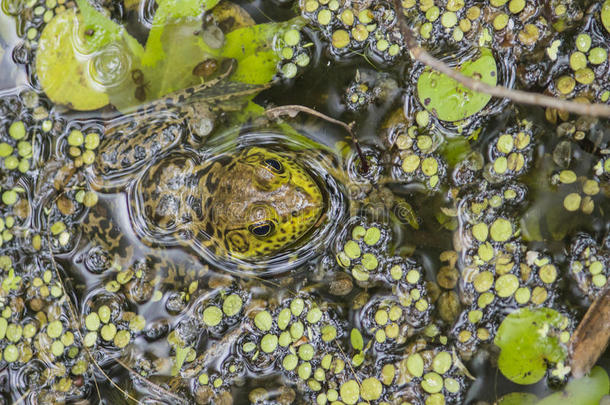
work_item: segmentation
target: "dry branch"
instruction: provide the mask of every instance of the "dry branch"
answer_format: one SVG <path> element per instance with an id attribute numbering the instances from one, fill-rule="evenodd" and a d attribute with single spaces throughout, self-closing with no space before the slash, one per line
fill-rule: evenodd
<path id="1" fill-rule="evenodd" d="M 502 86 L 492 86 L 471 77 L 466 76 L 430 55 L 427 51 L 419 46 L 412 31 L 408 26 L 404 16 L 401 0 L 393 0 L 400 30 L 406 45 L 414 59 L 437 71 L 442 73 L 450 77 L 469 89 L 490 95 L 495 97 L 508 99 L 516 103 L 533 105 L 552 108 L 582 115 L 601 117 L 610 117 L 610 105 L 602 104 L 589 104 L 565 100 L 536 93 L 512 89 Z"/>
<path id="2" fill-rule="evenodd" d="M 333 118 L 308 107 L 300 105 L 286 105 L 265 110 L 266 115 L 271 119 L 276 119 L 284 115 L 293 118 L 299 113 L 302 112 L 322 119 L 333 124 L 341 126 L 348 132 L 355 147 L 361 162 L 361 173 L 367 173 L 369 169 L 365 156 L 361 149 L 358 141 L 353 131 L 353 127 L 354 123 L 347 124 L 344 122 Z"/>
<path id="3" fill-rule="evenodd" d="M 610 287 L 592 303 L 572 337 L 570 343 L 570 349 L 572 373 L 576 378 L 580 378 L 589 372 L 598 359 L 604 352 L 608 344 L 610 337 Z"/>

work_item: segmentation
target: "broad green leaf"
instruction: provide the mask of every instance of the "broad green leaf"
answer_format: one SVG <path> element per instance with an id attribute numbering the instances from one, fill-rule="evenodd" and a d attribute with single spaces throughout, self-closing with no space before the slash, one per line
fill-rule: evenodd
<path id="1" fill-rule="evenodd" d="M 85 41 L 82 30 L 76 30 L 79 23 L 79 18 L 74 10 L 68 10 L 54 17 L 46 26 L 41 35 L 36 56 L 36 71 L 42 87 L 46 94 L 54 103 L 66 105 L 73 109 L 84 111 L 98 109 L 108 104 L 109 100 L 102 88 L 94 83 L 89 73 L 88 64 L 89 58 L 84 57 L 82 53 L 76 51 L 73 44 Z"/>
<path id="2" fill-rule="evenodd" d="M 152 67 L 159 61 L 166 58 L 165 52 L 162 40 L 162 36 L 166 25 L 173 21 L 174 22 L 183 18 L 192 17 L 198 17 L 201 13 L 214 7 L 221 0 L 161 0 L 157 2 L 158 7 L 153 20 L 153 25 L 149 33 L 146 45 L 146 51 L 142 59 L 142 65 Z"/>
<path id="3" fill-rule="evenodd" d="M 600 404 L 601 398 L 610 393 L 610 382 L 607 372 L 602 368 L 596 365 L 588 376 L 570 381 L 561 391 L 550 395 L 540 401 L 535 405 L 596 405 Z"/>
<path id="4" fill-rule="evenodd" d="M 497 405 L 534 405 L 538 401 L 538 397 L 535 394 L 529 393 L 514 392 L 503 396 L 497 401 Z"/>
<path id="5" fill-rule="evenodd" d="M 128 60 L 136 61 L 143 52 L 143 47 L 120 26 L 98 11 L 86 0 L 78 0 L 79 14 L 74 10 L 68 10 L 55 16 L 45 27 L 42 33 L 36 55 L 36 68 L 43 90 L 55 103 L 66 105 L 73 109 L 86 111 L 100 108 L 108 104 L 109 99 L 105 91 L 106 83 L 99 79 L 103 73 L 98 68 L 109 66 L 111 70 Z M 111 80 L 111 85 L 117 85 L 121 74 L 112 72 L 119 75 Z M 123 62 L 117 63 L 118 59 L 123 59 Z"/>
<path id="6" fill-rule="evenodd" d="M 606 0 L 603 5 L 602 8 L 601 13 L 601 17 L 602 23 L 605 29 L 610 33 L 610 0 Z"/>
<path id="7" fill-rule="evenodd" d="M 534 384 L 544 377 L 547 367 L 547 362 L 556 363 L 564 360 L 567 355 L 567 351 L 554 334 L 549 333 L 551 328 L 558 328 L 564 320 L 564 316 L 550 308 L 531 309 L 527 308 L 522 308 L 508 315 L 501 324 L 496 335 L 494 342 L 501 350 L 498 362 L 498 366 L 503 375 L 510 380 L 519 384 Z"/>
<path id="8" fill-rule="evenodd" d="M 85 0 L 78 0 L 81 14 L 75 21 L 63 18 L 50 25 L 56 29 L 46 37 L 56 41 L 51 46 L 41 47 L 40 54 L 41 65 L 47 69 L 46 81 L 42 81 L 43 87 L 54 101 L 81 110 L 90 110 L 99 108 L 111 101 L 119 110 L 124 111 L 145 101 L 152 101 L 174 91 L 203 83 L 203 79 L 193 73 L 193 69 L 200 63 L 211 58 L 220 61 L 227 58 L 235 58 L 239 64 L 231 80 L 252 84 L 269 83 L 275 75 L 279 59 L 273 48 L 274 37 L 282 30 L 304 25 L 304 20 L 299 18 L 287 22 L 245 26 L 253 22 L 241 8 L 230 4 L 220 9 L 218 19 L 232 21 L 234 29 L 224 37 L 224 46 L 219 49 L 210 48 L 198 33 L 201 29 L 199 16 L 203 10 L 215 6 L 219 0 L 166 0 L 161 3 L 155 17 L 156 24 L 151 31 L 145 51 L 123 28 L 98 11 Z M 111 57 L 124 58 L 123 72 L 110 80 L 99 80 L 99 70 L 92 67 L 112 65 Z M 139 68 L 143 73 L 143 83 L 135 83 L 130 73 Z M 80 33 L 75 41 L 66 39 L 74 32 Z M 63 75 L 65 68 L 74 74 Z M 72 49 L 71 43 L 77 44 L 78 50 Z M 111 55 L 107 61 L 103 59 L 107 53 Z M 79 28 L 73 31 L 68 25 Z"/>
<path id="9" fill-rule="evenodd" d="M 417 87 L 418 99 L 425 108 L 442 120 L 451 122 L 465 119 L 477 113 L 485 107 L 490 100 L 491 96 L 468 89 L 453 79 L 427 67 L 418 78 Z M 458 69 L 464 75 L 477 78 L 488 85 L 497 85 L 497 65 L 490 49 L 481 47 L 481 54 L 477 59 L 465 62 Z"/>

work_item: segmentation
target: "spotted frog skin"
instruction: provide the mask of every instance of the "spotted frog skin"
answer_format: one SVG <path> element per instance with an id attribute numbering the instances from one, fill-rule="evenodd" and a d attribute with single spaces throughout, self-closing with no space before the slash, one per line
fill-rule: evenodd
<path id="1" fill-rule="evenodd" d="M 187 138 L 199 129 L 212 126 L 218 114 L 241 104 L 237 104 L 235 99 L 261 89 L 218 80 L 194 89 L 187 89 L 152 104 L 129 119 L 111 128 L 106 134 L 93 169 L 93 186 L 99 189 L 123 188 L 129 191 L 130 217 L 136 228 L 144 235 L 143 239 L 162 244 L 173 239 L 187 245 L 198 244 L 223 257 L 251 260 L 270 256 L 299 242 L 312 228 L 321 217 L 324 207 L 323 193 L 309 173 L 299 164 L 297 155 L 290 152 L 278 152 L 255 146 L 248 147 L 204 158 L 205 152 L 187 146 Z M 94 217 L 88 219 L 88 224 L 102 224 L 92 211 Z M 163 114 L 163 121 L 159 122 L 158 114 Z M 204 130 L 195 135 L 206 135 Z M 114 239 L 107 235 L 106 241 Z"/>
<path id="2" fill-rule="evenodd" d="M 198 164 L 196 156 L 185 153 L 176 153 L 153 164 L 136 183 L 135 192 L 138 198 L 134 206 L 153 227 L 150 231 L 155 234 L 177 234 L 183 240 L 197 239 L 216 253 L 242 259 L 269 256 L 296 242 L 313 227 L 321 215 L 324 204 L 322 192 L 317 184 L 305 170 L 296 163 L 295 156 L 277 153 L 260 147 L 250 147 L 235 152 L 219 156 Z"/>

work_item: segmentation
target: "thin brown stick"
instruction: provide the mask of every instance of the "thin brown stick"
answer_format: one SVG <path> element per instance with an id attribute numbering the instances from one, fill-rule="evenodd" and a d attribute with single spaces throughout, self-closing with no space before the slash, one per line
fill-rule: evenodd
<path id="1" fill-rule="evenodd" d="M 173 393 L 167 390 L 159 385 L 154 383 L 148 379 L 144 377 L 134 370 L 127 364 L 119 358 L 115 358 L 114 361 L 116 362 L 131 374 L 135 378 L 142 380 L 154 390 L 158 390 L 165 395 L 172 398 L 177 403 L 185 403 L 184 399 L 179 397 Z"/>
<path id="2" fill-rule="evenodd" d="M 338 125 L 344 128 L 349 134 L 360 159 L 361 163 L 361 173 L 367 174 L 369 167 L 358 141 L 353 131 L 354 123 L 346 124 L 345 122 L 335 119 L 308 107 L 300 105 L 286 105 L 282 106 L 276 107 L 265 110 L 266 115 L 271 119 L 277 119 L 278 117 L 286 115 L 293 118 L 300 112 L 302 112 L 322 119 L 330 123 Z"/>
<path id="3" fill-rule="evenodd" d="M 570 343 L 571 367 L 574 377 L 579 378 L 588 373 L 607 348 L 610 337 L 610 288 L 607 288 L 591 305 L 571 338 Z"/>
<path id="4" fill-rule="evenodd" d="M 404 38 L 406 45 L 414 59 L 446 75 L 472 90 L 487 94 L 495 97 L 508 99 L 516 103 L 533 105 L 552 108 L 582 115 L 601 117 L 610 117 L 610 105 L 596 103 L 588 104 L 565 100 L 536 93 L 512 89 L 502 86 L 492 86 L 471 77 L 466 76 L 437 59 L 432 56 L 425 50 L 419 46 L 412 31 L 408 26 L 404 15 L 401 0 L 393 0 L 400 30 Z"/>
<path id="5" fill-rule="evenodd" d="M 47 237 L 48 252 L 50 256 L 51 262 L 55 273 L 58 278 L 63 294 L 67 302 L 71 322 L 74 329 L 81 342 L 84 342 L 77 316 L 70 297 L 67 292 L 63 279 L 59 271 L 52 248 L 50 231 L 50 227 L 47 227 L 46 237 Z M 129 399 L 133 400 L 135 403 L 140 404 L 138 400 L 114 382 L 97 362 L 91 353 L 88 347 L 83 344 L 83 348 L 91 361 L 107 380 L 112 385 L 116 388 Z M 93 379 L 95 385 L 99 396 L 101 398 L 99 388 L 95 379 Z M 62 191 L 53 201 L 53 205 L 63 193 Z M 50 210 L 47 216 L 47 223 L 50 218 Z"/>
<path id="6" fill-rule="evenodd" d="M 362 388 L 360 379 L 356 373 L 352 365 L 352 359 L 349 358 L 343 350 L 338 341 L 335 338 L 335 343 L 337 347 L 341 353 L 344 358 L 344 360 L 348 365 L 354 377 L 360 388 L 361 389 Z"/>

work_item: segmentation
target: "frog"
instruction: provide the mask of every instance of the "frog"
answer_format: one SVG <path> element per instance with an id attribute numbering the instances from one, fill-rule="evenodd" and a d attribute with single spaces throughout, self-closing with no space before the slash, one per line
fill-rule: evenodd
<path id="1" fill-rule="evenodd" d="M 326 202 L 320 185 L 300 162 L 297 153 L 284 150 L 273 150 L 263 146 L 250 145 L 219 153 L 210 152 L 202 139 L 213 131 L 216 122 L 223 113 L 240 109 L 244 103 L 244 98 L 259 91 L 264 87 L 228 81 L 233 67 L 229 66 L 219 77 L 196 86 L 175 92 L 140 108 L 134 113 L 110 122 L 89 175 L 90 184 L 98 191 L 126 191 L 130 220 L 144 242 L 149 245 L 179 245 L 187 247 L 201 246 L 216 256 L 231 260 L 254 261 L 271 257 L 286 249 L 299 244 L 321 219 Z M 85 234 L 94 235 L 111 247 L 121 245 L 122 234 L 108 219 L 108 211 L 100 208 L 91 210 L 85 221 Z"/>

